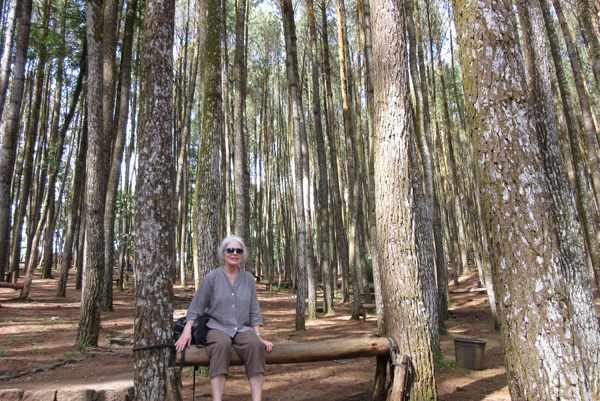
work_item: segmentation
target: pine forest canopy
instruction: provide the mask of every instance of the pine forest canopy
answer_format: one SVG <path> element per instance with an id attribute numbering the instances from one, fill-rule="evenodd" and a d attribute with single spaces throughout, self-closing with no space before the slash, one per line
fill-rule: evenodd
<path id="1" fill-rule="evenodd" d="M 353 302 L 353 319 L 359 318 L 361 293 L 377 305 L 378 331 L 396 337 L 402 350 L 411 357 L 410 399 L 437 399 L 434 363 L 448 310 L 448 282 L 476 267 L 502 335 L 512 399 L 600 399 L 600 334 L 592 290 L 600 285 L 599 214 L 600 12 L 598 2 L 553 0 L 503 2 L 489 1 L 383 0 L 270 2 L 213 0 L 0 0 L 1 43 L 0 94 L 2 149 L 0 161 L 0 260 L 5 281 L 23 281 L 22 300 L 29 297 L 34 269 L 41 268 L 43 278 L 57 277 L 57 296 L 64 297 L 69 273 L 76 274 L 78 289 L 85 281 L 77 343 L 82 346 L 97 345 L 101 308 L 112 309 L 113 279 L 123 288 L 123 276 L 136 267 L 136 317 L 135 330 L 136 344 L 171 341 L 173 283 L 198 285 L 204 275 L 219 265 L 214 249 L 229 233 L 242 236 L 252 252 L 244 267 L 262 281 L 294 283 L 297 288 L 296 330 L 317 316 L 317 285 L 322 285 L 324 313 L 333 312 L 339 277 L 342 302 Z M 163 399 L 169 353 L 135 357 L 137 399 Z M 400 387 L 395 383 L 385 397 L 398 400 Z"/>

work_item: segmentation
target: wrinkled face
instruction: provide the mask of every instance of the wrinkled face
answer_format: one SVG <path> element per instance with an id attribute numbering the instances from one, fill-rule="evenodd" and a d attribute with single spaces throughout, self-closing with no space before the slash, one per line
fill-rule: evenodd
<path id="1" fill-rule="evenodd" d="M 231 253 L 227 250 L 234 249 L 243 249 L 242 245 L 237 241 L 233 240 L 227 244 L 226 248 L 223 253 L 223 258 L 225 263 L 231 266 L 238 266 L 242 262 L 243 258 L 243 254 L 236 251 Z"/>

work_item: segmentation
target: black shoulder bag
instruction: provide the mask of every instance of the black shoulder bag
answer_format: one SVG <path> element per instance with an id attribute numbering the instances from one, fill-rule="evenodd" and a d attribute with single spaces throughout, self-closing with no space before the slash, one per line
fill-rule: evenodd
<path id="1" fill-rule="evenodd" d="M 209 321 L 209 317 L 201 315 L 198 315 L 195 320 L 193 325 L 191 329 L 192 338 L 191 343 L 198 346 L 202 345 L 203 346 L 207 346 L 207 334 L 209 330 L 207 323 Z M 186 325 L 186 318 L 182 317 L 175 322 L 174 328 L 174 332 L 173 337 L 175 342 L 178 341 L 181 336 Z"/>
<path id="2" fill-rule="evenodd" d="M 190 343 L 199 346 L 207 346 L 207 334 L 210 329 L 207 325 L 209 317 L 201 315 L 198 315 L 195 320 L 192 326 L 191 331 L 192 338 Z M 186 317 L 182 317 L 175 322 L 173 338 L 175 342 L 178 341 L 181 336 L 186 325 Z M 186 348 L 181 352 L 180 369 L 182 375 L 185 358 Z M 193 399 L 195 399 L 195 376 L 199 366 L 193 366 Z"/>

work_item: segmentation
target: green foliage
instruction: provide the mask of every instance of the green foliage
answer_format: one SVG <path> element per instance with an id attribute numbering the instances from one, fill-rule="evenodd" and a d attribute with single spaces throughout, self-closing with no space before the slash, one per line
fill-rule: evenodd
<path id="1" fill-rule="evenodd" d="M 41 345 L 37 343 L 32 343 L 31 342 L 32 346 L 29 351 L 35 354 L 42 354 L 46 351 L 43 350 Z"/>
<path id="2" fill-rule="evenodd" d="M 436 360 L 436 367 L 442 371 L 447 370 L 454 370 L 459 368 L 459 367 L 456 361 L 453 361 L 442 358 L 438 359 L 440 360 Z"/>
<path id="3" fill-rule="evenodd" d="M 199 377 L 201 377 L 205 378 L 210 376 L 210 368 L 208 367 L 204 367 L 200 366 L 202 367 L 198 367 L 197 374 L 195 374 Z M 190 367 L 186 373 L 187 378 L 188 377 L 194 377 L 195 372 L 195 368 L 194 367 Z"/>
<path id="4" fill-rule="evenodd" d="M 11 351 L 5 349 L 1 349 L 3 350 L 0 350 L 0 358 L 7 358 L 7 356 Z"/>

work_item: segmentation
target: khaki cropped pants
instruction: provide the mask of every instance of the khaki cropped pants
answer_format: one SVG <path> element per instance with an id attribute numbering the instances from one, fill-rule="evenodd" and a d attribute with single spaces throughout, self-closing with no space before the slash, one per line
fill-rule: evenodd
<path id="1" fill-rule="evenodd" d="M 211 329 L 208 333 L 206 351 L 210 359 L 210 378 L 223 374 L 228 375 L 231 356 L 232 347 L 245 365 L 248 379 L 259 373 L 265 374 L 265 349 L 259 338 L 254 331 L 249 331 L 238 333 L 232 338 L 225 332 L 215 329 Z"/>

